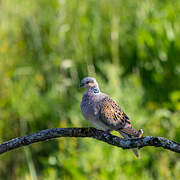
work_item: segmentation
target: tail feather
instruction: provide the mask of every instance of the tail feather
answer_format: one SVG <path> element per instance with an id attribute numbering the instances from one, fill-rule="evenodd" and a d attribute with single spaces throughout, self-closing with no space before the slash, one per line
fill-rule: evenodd
<path id="1" fill-rule="evenodd" d="M 125 128 L 118 130 L 128 135 L 136 137 L 138 136 L 138 131 L 134 128 L 131 126 L 129 126 Z"/>
<path id="2" fill-rule="evenodd" d="M 137 148 L 133 148 L 132 150 L 136 157 L 139 158 L 140 156 L 140 155 Z M 124 133 L 123 131 L 117 131 L 125 138 L 131 138 L 132 136 Z M 138 134 L 138 131 L 137 132 Z"/>
<path id="3" fill-rule="evenodd" d="M 132 150 L 134 154 L 135 154 L 137 158 L 140 158 L 140 155 L 137 148 L 133 148 Z"/>

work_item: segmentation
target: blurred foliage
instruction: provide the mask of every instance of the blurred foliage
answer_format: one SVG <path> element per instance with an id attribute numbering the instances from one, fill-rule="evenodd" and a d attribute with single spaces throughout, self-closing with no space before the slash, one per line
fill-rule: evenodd
<path id="1" fill-rule="evenodd" d="M 72 127 L 91 126 L 82 116 L 79 107 L 83 91 L 76 88 L 84 76 L 92 76 L 96 77 L 103 92 L 107 93 L 116 100 L 132 120 L 133 125 L 138 129 L 142 128 L 146 135 L 163 136 L 180 142 L 180 43 L 179 39 L 180 35 L 180 1 L 176 0 L 170 1 L 162 1 L 146 0 L 142 1 L 92 0 L 81 1 L 59 0 L 42 0 L 19 1 L 1 0 L 0 5 L 0 123 L 0 142 L 6 141 L 12 138 L 39 131 L 46 128 L 63 127 Z M 62 138 L 50 142 L 38 143 L 25 148 L 18 149 L 0 156 L 0 179 L 27 179 L 43 179 L 47 180 L 60 179 L 129 179 L 180 179 L 180 158 L 178 154 L 161 149 L 148 147 L 141 150 L 141 159 L 137 160 L 131 151 L 120 149 L 92 139 Z"/>

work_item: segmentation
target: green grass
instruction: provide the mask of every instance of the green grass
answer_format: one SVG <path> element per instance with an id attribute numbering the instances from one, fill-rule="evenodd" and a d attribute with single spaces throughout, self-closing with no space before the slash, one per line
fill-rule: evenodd
<path id="1" fill-rule="evenodd" d="M 44 0 L 18 1 L 2 0 L 0 8 L 0 131 L 0 138 L 1 142 L 5 141 L 23 134 L 29 134 L 46 128 L 91 126 L 82 116 L 80 110 L 80 101 L 84 91 L 77 88 L 81 79 L 86 76 L 92 76 L 97 78 L 101 90 L 116 100 L 132 121 L 133 126 L 144 131 L 145 135 L 163 136 L 180 142 L 180 44 L 179 40 L 180 32 L 180 17 L 179 13 L 180 5 L 179 0 L 167 1 L 130 1 L 88 0 L 84 1 L 56 0 L 52 1 Z M 158 179 L 180 179 L 180 172 L 179 155 L 159 148 L 148 147 L 141 149 L 141 159 L 137 159 L 130 150 L 123 150 L 92 139 L 61 138 L 57 140 L 31 145 L 26 151 L 22 148 L 2 155 L 0 162 L 0 179 L 37 179 L 66 179 L 129 179 Z"/>

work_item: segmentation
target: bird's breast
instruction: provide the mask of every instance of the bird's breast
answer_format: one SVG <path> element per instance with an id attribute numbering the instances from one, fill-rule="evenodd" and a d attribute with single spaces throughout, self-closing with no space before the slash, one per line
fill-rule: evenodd
<path id="1" fill-rule="evenodd" d="M 87 95 L 85 94 L 82 99 L 81 106 L 81 110 L 84 117 L 89 120 L 96 118 L 97 118 L 97 115 L 99 111 L 98 102 L 96 98 L 97 97 L 90 96 L 92 95 Z"/>
<path id="2" fill-rule="evenodd" d="M 84 94 L 83 99 L 82 97 L 81 108 L 82 113 L 85 118 L 86 119 L 91 122 L 94 126 L 98 128 L 98 129 L 107 130 L 108 128 L 105 124 L 100 121 L 99 116 L 99 112 L 101 107 L 101 103 L 103 96 L 94 95 L 88 94 Z"/>

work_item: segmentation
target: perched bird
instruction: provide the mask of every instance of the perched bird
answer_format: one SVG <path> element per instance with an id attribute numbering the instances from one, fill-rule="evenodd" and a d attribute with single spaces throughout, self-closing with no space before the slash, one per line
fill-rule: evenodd
<path id="1" fill-rule="evenodd" d="M 84 117 L 88 120 L 96 127 L 100 129 L 109 133 L 114 130 L 119 132 L 124 138 L 138 137 L 142 137 L 143 133 L 141 129 L 138 131 L 134 128 L 132 126 L 129 118 L 128 117 L 122 110 L 116 102 L 107 95 L 101 92 L 98 86 L 98 84 L 95 78 L 91 77 L 87 77 L 83 79 L 82 79 L 81 83 L 79 87 L 85 87 L 86 91 L 82 98 L 81 105 L 81 110 Z M 138 158 L 139 156 L 137 149 L 133 149 L 133 151 Z"/>

